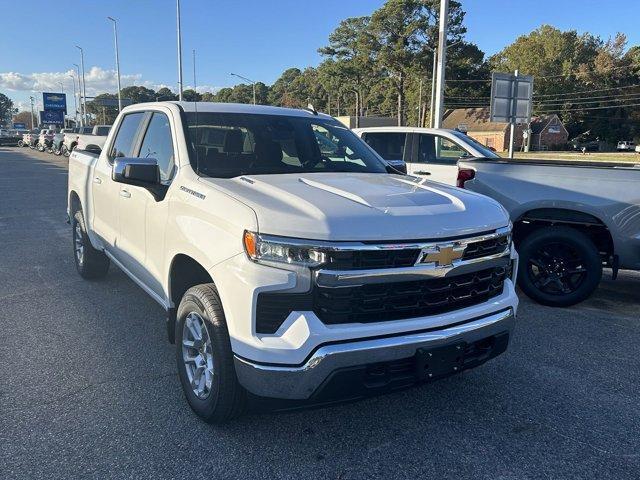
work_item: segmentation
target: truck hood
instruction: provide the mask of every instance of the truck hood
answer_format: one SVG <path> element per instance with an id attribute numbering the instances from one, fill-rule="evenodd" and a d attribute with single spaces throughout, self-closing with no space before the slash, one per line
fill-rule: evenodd
<path id="1" fill-rule="evenodd" d="M 356 173 L 310 173 L 312 174 L 255 175 L 230 179 L 200 178 L 203 182 L 224 191 L 256 211 L 260 233 L 308 239 L 339 241 L 413 240 L 451 237 L 487 231 L 506 226 L 510 222 L 507 213 L 496 201 L 482 195 L 442 184 L 412 177 L 399 175 Z"/>

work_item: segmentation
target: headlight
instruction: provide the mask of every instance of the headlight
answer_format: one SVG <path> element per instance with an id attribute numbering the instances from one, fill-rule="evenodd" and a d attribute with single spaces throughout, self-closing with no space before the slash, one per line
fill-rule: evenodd
<path id="1" fill-rule="evenodd" d="M 271 262 L 291 264 L 309 267 L 315 267 L 324 263 L 326 258 L 325 254 L 315 247 L 291 239 L 257 234 L 257 233 L 246 231 L 243 237 L 243 242 L 246 253 L 253 260 L 259 262 Z"/>

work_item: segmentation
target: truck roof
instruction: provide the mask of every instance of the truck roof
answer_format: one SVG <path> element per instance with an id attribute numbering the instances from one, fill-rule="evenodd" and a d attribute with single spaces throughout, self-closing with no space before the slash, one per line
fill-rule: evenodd
<path id="1" fill-rule="evenodd" d="M 158 104 L 174 104 L 179 106 L 186 112 L 195 112 L 197 107 L 197 112 L 255 114 L 293 116 L 304 117 L 309 118 L 315 115 L 308 110 L 260 105 L 233 103 L 195 102 L 184 102 L 172 101 L 170 102 L 158 102 Z M 326 119 L 332 118 L 331 116 L 318 112 L 317 116 Z M 142 105 L 138 103 L 136 106 Z"/>

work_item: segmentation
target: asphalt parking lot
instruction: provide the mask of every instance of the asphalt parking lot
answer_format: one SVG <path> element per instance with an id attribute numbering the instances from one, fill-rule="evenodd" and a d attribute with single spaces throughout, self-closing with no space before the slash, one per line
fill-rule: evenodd
<path id="1" fill-rule="evenodd" d="M 65 223 L 67 159 L 25 149 L 0 147 L 0 316 L 0 478 L 334 478 L 448 478 L 501 479 L 640 478 L 640 274 L 625 271 L 612 283 L 609 271 L 595 296 L 579 306 L 563 310 L 538 306 L 522 298 L 517 328 L 508 353 L 475 370 L 423 387 L 347 405 L 286 414 L 250 415 L 222 428 L 201 423 L 184 401 L 176 371 L 172 347 L 166 340 L 163 311 L 146 294 L 113 266 L 105 281 L 85 282 L 76 274 L 72 260 L 70 227 Z"/>

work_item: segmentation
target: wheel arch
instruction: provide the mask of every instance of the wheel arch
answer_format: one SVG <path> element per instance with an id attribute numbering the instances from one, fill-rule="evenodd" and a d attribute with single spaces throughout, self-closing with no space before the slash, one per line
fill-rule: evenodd
<path id="1" fill-rule="evenodd" d="M 190 288 L 196 285 L 208 283 L 213 283 L 213 279 L 202 263 L 191 256 L 183 253 L 178 253 L 173 256 L 168 270 L 167 289 L 169 303 L 167 321 L 167 330 L 168 338 L 171 343 L 175 343 L 175 325 L 177 308 L 185 292 Z"/>
<path id="2" fill-rule="evenodd" d="M 69 194 L 68 204 L 69 206 L 69 216 L 73 216 L 77 211 L 82 209 L 82 203 L 78 194 L 75 190 L 71 190 Z"/>
<path id="3" fill-rule="evenodd" d="M 603 256 L 604 260 L 608 262 L 615 255 L 613 237 L 606 223 L 596 216 L 577 208 L 563 207 L 544 207 L 527 210 L 514 220 L 514 240 L 516 244 L 533 231 L 543 227 L 559 225 L 571 227 L 582 232 L 590 238 Z"/>

